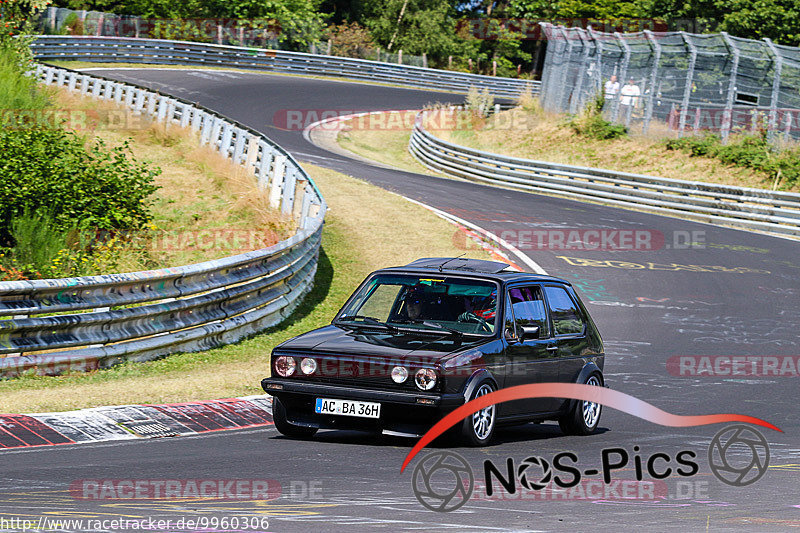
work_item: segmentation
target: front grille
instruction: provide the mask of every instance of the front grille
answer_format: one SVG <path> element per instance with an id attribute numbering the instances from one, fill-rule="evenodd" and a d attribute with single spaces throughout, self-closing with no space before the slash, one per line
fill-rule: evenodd
<path id="1" fill-rule="evenodd" d="M 297 369 L 292 378 L 302 381 L 377 390 L 383 390 L 413 392 L 420 392 L 414 383 L 414 373 L 423 366 L 419 364 L 406 366 L 399 362 L 375 357 L 354 358 L 353 356 L 321 356 L 317 354 L 297 354 L 281 353 L 275 355 L 290 355 L 297 360 Z M 409 371 L 409 376 L 405 383 L 398 384 L 393 381 L 390 374 L 393 367 L 400 365 L 405 366 Z M 306 357 L 311 357 L 317 361 L 317 371 L 311 375 L 304 375 L 300 369 L 300 361 Z M 424 392 L 437 392 L 441 390 L 442 381 L 440 373 L 434 390 Z M 431 364 L 426 364 L 426 368 L 436 368 Z"/>

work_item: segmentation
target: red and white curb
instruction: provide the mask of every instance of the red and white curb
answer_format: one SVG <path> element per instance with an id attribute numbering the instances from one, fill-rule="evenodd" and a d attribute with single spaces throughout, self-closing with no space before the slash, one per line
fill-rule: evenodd
<path id="1" fill-rule="evenodd" d="M 169 404 L 107 406 L 65 412 L 11 415 L 0 415 L 0 450 L 44 446 L 101 442 L 192 435 L 220 431 L 260 427 L 272 425 L 271 396 L 258 396 Z"/>

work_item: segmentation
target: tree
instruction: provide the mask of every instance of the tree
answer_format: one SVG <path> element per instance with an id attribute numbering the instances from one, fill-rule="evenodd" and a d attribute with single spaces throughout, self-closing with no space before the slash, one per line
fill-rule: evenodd
<path id="1" fill-rule="evenodd" d="M 393 50 L 401 49 L 410 54 L 419 55 L 426 52 L 429 56 L 445 57 L 458 54 L 464 46 L 456 36 L 456 13 L 452 3 L 445 0 L 375 0 L 364 4 L 363 22 L 378 43 L 386 48 L 391 41 Z M 399 17 L 405 3 L 403 17 Z"/>

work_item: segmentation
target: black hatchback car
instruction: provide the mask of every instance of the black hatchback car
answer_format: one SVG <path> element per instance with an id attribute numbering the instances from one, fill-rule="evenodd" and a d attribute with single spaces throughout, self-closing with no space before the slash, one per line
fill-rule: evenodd
<path id="1" fill-rule="evenodd" d="M 319 428 L 355 429 L 410 436 L 421 435 L 443 416 L 468 401 L 507 386 L 544 382 L 567 382 L 603 386 L 604 349 L 599 332 L 569 282 L 553 277 L 510 271 L 506 263 L 458 258 L 425 258 L 401 267 L 381 269 L 368 276 L 329 325 L 303 334 L 276 346 L 271 357 L 271 377 L 262 380 L 262 388 L 273 397 L 273 416 L 277 430 L 287 436 L 310 438 Z M 457 429 L 466 444 L 479 446 L 489 442 L 497 425 L 557 420 L 565 434 L 588 434 L 596 430 L 602 406 L 593 402 L 547 398 L 535 398 L 501 403 L 484 409 L 465 419 Z"/>

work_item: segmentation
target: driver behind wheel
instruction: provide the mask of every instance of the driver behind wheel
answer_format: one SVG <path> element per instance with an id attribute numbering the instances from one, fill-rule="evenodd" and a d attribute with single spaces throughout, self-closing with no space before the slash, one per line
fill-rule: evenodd
<path id="1" fill-rule="evenodd" d="M 496 314 L 496 309 L 497 291 L 493 290 L 490 296 L 465 297 L 464 300 L 466 311 L 459 315 L 458 321 L 463 322 L 490 322 L 494 321 Z"/>

